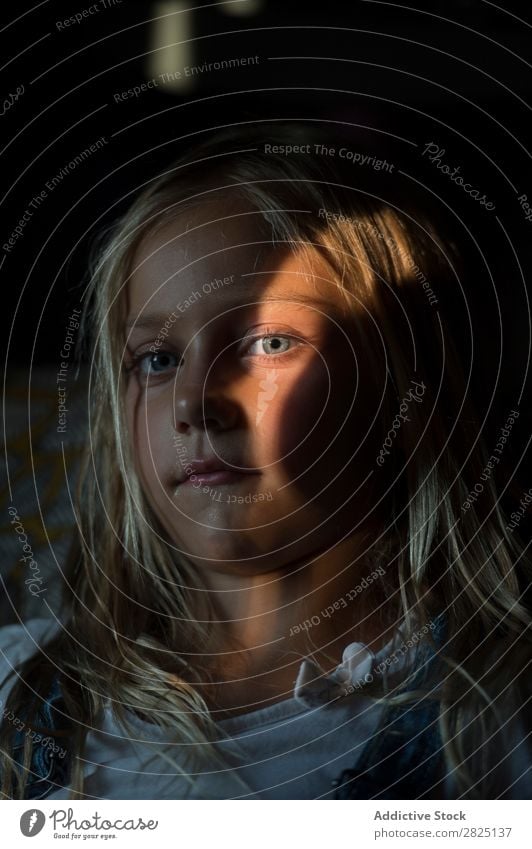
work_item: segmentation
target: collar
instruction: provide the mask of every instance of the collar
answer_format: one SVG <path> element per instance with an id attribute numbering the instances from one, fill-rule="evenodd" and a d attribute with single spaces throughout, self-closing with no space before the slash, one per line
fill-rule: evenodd
<path id="1" fill-rule="evenodd" d="M 445 637 L 445 614 L 439 614 L 428 624 L 408 634 L 404 620 L 398 628 L 396 633 L 376 654 L 363 642 L 352 642 L 344 649 L 341 662 L 332 673 L 323 674 L 319 666 L 310 658 L 305 658 L 300 667 L 294 690 L 294 698 L 307 707 L 316 707 L 327 704 L 361 689 L 365 684 L 386 676 L 389 669 L 395 672 L 410 665 L 419 666 L 423 669 L 435 654 L 425 638 L 427 634 L 431 633 L 439 649 Z"/>

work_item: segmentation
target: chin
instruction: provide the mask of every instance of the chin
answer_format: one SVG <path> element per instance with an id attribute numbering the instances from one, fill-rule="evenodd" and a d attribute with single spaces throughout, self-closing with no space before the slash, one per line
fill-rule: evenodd
<path id="1" fill-rule="evenodd" d="M 253 540 L 243 538 L 243 533 L 221 534 L 214 532 L 210 535 L 201 534 L 201 541 L 196 538 L 188 544 L 182 540 L 176 543 L 190 561 L 201 571 L 248 575 L 258 574 L 271 571 L 272 565 L 272 547 L 264 548 L 264 541 L 262 537 L 262 545 L 254 544 Z"/>

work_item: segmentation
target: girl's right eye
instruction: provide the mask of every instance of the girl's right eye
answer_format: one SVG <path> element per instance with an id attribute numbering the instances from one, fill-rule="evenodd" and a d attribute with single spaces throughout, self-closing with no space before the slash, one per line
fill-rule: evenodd
<path id="1" fill-rule="evenodd" d="M 144 379 L 151 375 L 158 375 L 166 373 L 170 370 L 178 367 L 180 359 L 178 356 L 168 351 L 161 351 L 155 352 L 149 351 L 138 355 L 133 359 L 132 370 L 136 370 Z"/>

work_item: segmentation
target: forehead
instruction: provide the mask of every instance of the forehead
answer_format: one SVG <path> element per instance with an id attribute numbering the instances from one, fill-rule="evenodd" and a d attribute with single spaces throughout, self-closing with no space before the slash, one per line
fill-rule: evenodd
<path id="1" fill-rule="evenodd" d="M 257 210 L 242 203 L 225 206 L 211 203 L 178 214 L 155 232 L 145 237 L 134 257 L 131 275 L 127 286 L 128 314 L 133 318 L 154 309 L 171 312 L 177 304 L 195 293 L 209 294 L 209 298 L 201 298 L 201 310 L 216 309 L 222 302 L 225 308 L 242 303 L 255 303 L 271 297 L 306 299 L 311 295 L 317 302 L 322 301 L 325 309 L 329 306 L 343 307 L 344 303 L 330 266 L 315 248 L 291 246 L 272 242 L 271 230 Z"/>

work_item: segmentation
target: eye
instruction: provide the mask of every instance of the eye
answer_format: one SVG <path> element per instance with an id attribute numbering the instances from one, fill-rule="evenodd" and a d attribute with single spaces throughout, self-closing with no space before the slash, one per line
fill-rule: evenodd
<path id="1" fill-rule="evenodd" d="M 140 375 L 147 378 L 150 374 L 157 375 L 166 373 L 170 369 L 174 369 L 178 367 L 180 359 L 177 355 L 167 351 L 162 351 L 154 352 L 148 351 L 136 357 L 133 363 L 133 367 L 137 369 Z"/>
<path id="2" fill-rule="evenodd" d="M 277 355 L 287 353 L 297 346 L 298 342 L 294 337 L 282 334 L 272 333 L 268 333 L 254 338 L 249 346 L 248 353 L 255 356 L 271 358 L 272 355 Z"/>

